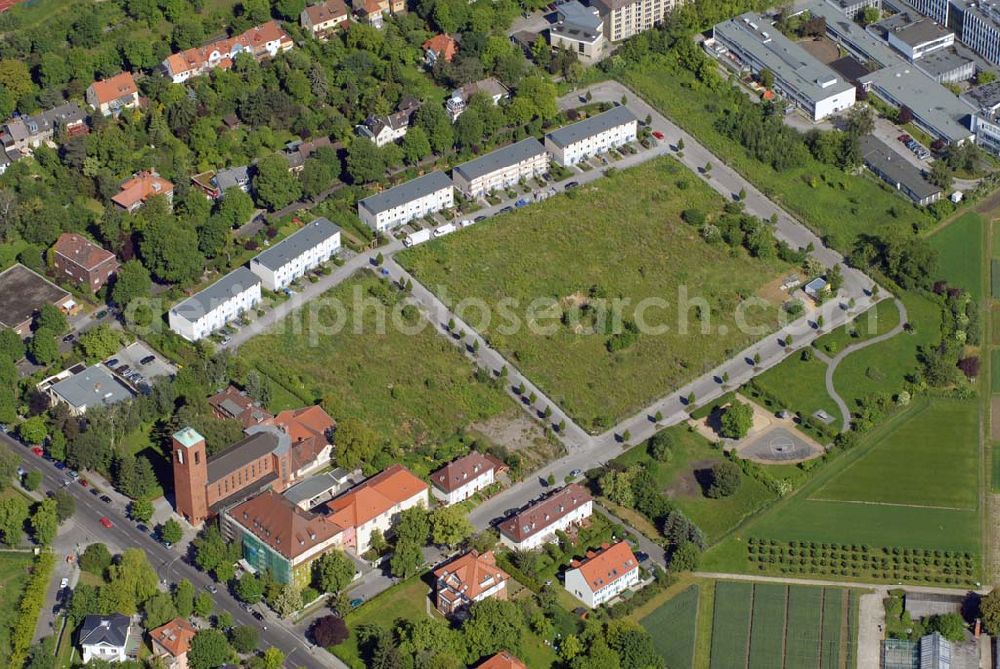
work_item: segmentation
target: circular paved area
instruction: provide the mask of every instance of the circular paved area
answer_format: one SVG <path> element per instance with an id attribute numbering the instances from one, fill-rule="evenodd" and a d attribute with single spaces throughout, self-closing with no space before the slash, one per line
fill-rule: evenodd
<path id="1" fill-rule="evenodd" d="M 760 462 L 775 462 L 786 463 L 803 461 L 822 455 L 823 450 L 812 444 L 789 428 L 781 426 L 777 426 L 758 435 L 750 437 L 739 446 L 737 452 L 740 457 Z"/>

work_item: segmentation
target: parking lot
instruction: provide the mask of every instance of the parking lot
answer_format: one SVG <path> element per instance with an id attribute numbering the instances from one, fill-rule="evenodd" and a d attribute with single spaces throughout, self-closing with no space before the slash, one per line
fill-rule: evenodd
<path id="1" fill-rule="evenodd" d="M 173 376 L 176 372 L 176 368 L 165 360 L 144 343 L 140 341 L 136 341 L 118 352 L 104 363 L 115 371 L 115 374 L 122 380 L 141 390 L 143 384 L 151 385 L 156 378 L 167 376 Z"/>

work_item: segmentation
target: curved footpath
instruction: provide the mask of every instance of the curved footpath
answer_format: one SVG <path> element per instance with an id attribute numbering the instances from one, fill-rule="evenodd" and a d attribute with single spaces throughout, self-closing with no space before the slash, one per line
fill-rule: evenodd
<path id="1" fill-rule="evenodd" d="M 827 358 L 828 364 L 825 379 L 825 383 L 827 392 L 837 405 L 843 416 L 843 432 L 850 431 L 851 425 L 850 410 L 843 398 L 836 391 L 833 380 L 834 374 L 838 366 L 847 355 L 867 347 L 887 340 L 901 333 L 908 322 L 908 314 L 905 306 L 899 299 L 894 297 L 893 300 L 900 314 L 899 323 L 889 331 L 865 341 L 847 347 L 832 358 Z"/>

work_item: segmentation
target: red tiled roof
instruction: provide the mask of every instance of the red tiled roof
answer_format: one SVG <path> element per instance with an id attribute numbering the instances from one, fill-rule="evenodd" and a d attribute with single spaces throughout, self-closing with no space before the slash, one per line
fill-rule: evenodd
<path id="1" fill-rule="evenodd" d="M 580 561 L 575 560 L 571 562 L 570 568 L 579 570 L 592 591 L 596 591 L 618 580 L 639 567 L 638 563 L 627 541 L 620 541 L 612 545 L 605 544 L 597 551 L 588 551 L 584 560 Z"/>
<path id="2" fill-rule="evenodd" d="M 588 491 L 578 484 L 572 483 L 542 500 L 530 506 L 518 514 L 500 523 L 499 528 L 502 533 L 518 543 L 544 530 L 592 499 Z"/>
<path id="3" fill-rule="evenodd" d="M 196 634 L 196 630 L 188 620 L 180 617 L 176 618 L 161 626 L 150 631 L 150 637 L 175 657 L 185 653 L 189 650 L 191 641 Z"/>
<path id="4" fill-rule="evenodd" d="M 457 44 L 455 40 L 446 34 L 439 34 L 423 42 L 422 46 L 424 50 L 431 50 L 435 52 L 447 62 L 451 62 L 457 52 Z"/>
<path id="5" fill-rule="evenodd" d="M 328 444 L 328 435 L 335 427 L 336 423 L 320 406 L 316 405 L 298 409 L 283 411 L 268 422 L 273 425 L 277 426 L 289 435 L 292 443 L 292 456 L 294 469 L 299 469 L 314 461 Z"/>
<path id="6" fill-rule="evenodd" d="M 55 252 L 71 260 L 78 265 L 90 271 L 103 263 L 115 260 L 115 255 L 95 244 L 81 235 L 74 233 L 62 233 L 52 248 Z"/>
<path id="7" fill-rule="evenodd" d="M 496 469 L 496 461 L 476 451 L 471 451 L 470 453 L 449 463 L 440 469 L 431 474 L 430 478 L 432 483 L 439 489 L 445 492 L 451 492 L 491 470 Z"/>
<path id="8" fill-rule="evenodd" d="M 489 551 L 480 555 L 477 551 L 472 550 L 440 567 L 434 571 L 435 578 L 444 583 L 438 583 L 438 594 L 451 602 L 462 596 L 473 602 L 484 591 L 511 577 L 497 566 L 493 552 Z"/>
<path id="9" fill-rule="evenodd" d="M 332 538 L 343 531 L 343 527 L 323 516 L 303 510 L 283 496 L 270 489 L 229 510 L 228 515 L 263 542 L 288 559 L 293 559 L 313 547 Z"/>
<path id="10" fill-rule="evenodd" d="M 153 195 L 165 195 L 173 192 L 173 184 L 164 179 L 154 172 L 140 172 L 122 184 L 119 193 L 111 198 L 114 202 L 125 209 L 129 209 L 139 202 L 143 202 Z"/>
<path id="11" fill-rule="evenodd" d="M 327 503 L 331 513 L 330 520 L 343 527 L 357 527 L 385 513 L 397 504 L 409 499 L 421 492 L 427 490 L 427 484 L 418 478 L 402 465 L 394 464 L 378 474 L 368 479 L 351 490 Z"/>
<path id="12" fill-rule="evenodd" d="M 96 81 L 91 85 L 100 104 L 105 104 L 111 102 L 125 96 L 137 94 L 138 90 L 131 72 L 122 72 L 118 74 L 102 81 Z"/>
<path id="13" fill-rule="evenodd" d="M 217 66 L 226 69 L 231 66 L 232 60 L 225 56 L 232 53 L 234 46 L 239 45 L 248 50 L 257 58 L 267 43 L 279 40 L 283 42 L 291 42 L 291 38 L 280 26 L 277 21 L 273 20 L 250 29 L 239 35 L 229 38 L 225 38 L 201 47 L 196 47 L 173 54 L 166 59 L 171 73 L 178 73 L 193 70 L 201 70 L 210 60 L 210 55 L 217 50 L 223 56 Z"/>
<path id="14" fill-rule="evenodd" d="M 232 386 L 228 386 L 225 390 L 208 398 L 208 403 L 219 413 L 239 421 L 244 428 L 270 421 L 273 418 L 269 412 L 255 403 L 252 399 Z"/>
<path id="15" fill-rule="evenodd" d="M 497 653 L 478 666 L 478 669 L 528 669 L 527 666 L 516 657 L 507 651 L 504 650 Z"/>

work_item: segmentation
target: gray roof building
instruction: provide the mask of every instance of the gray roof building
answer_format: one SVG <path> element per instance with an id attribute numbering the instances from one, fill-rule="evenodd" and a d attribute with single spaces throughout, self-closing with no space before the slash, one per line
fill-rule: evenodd
<path id="1" fill-rule="evenodd" d="M 86 644 L 90 645 L 104 643 L 118 647 L 125 646 L 128 638 L 130 619 L 124 615 L 116 613 L 109 616 L 89 615 L 85 617 L 79 632 L 79 640 L 81 645 Z"/>
<path id="2" fill-rule="evenodd" d="M 920 639 L 920 669 L 949 669 L 952 665 L 952 643 L 941 636 L 940 633 L 935 631 L 934 633 L 925 636 Z"/>
<path id="3" fill-rule="evenodd" d="M 277 427 L 269 425 L 255 425 L 245 429 L 246 437 L 209 458 L 207 464 L 208 484 L 231 474 L 246 465 L 270 453 L 279 453 L 287 452 L 291 447 L 291 439 L 289 435 Z"/>
<path id="4" fill-rule="evenodd" d="M 115 378 L 105 366 L 96 364 L 53 384 L 48 388 L 51 395 L 67 404 L 76 412 L 82 412 L 91 407 L 98 406 L 105 406 L 129 399 L 134 396 L 133 392 Z"/>
<path id="5" fill-rule="evenodd" d="M 954 47 L 949 47 L 926 54 L 913 63 L 935 81 L 963 81 L 971 78 L 975 73 L 974 59 L 964 55 Z"/>
<path id="6" fill-rule="evenodd" d="M 331 499 L 349 486 L 361 481 L 363 477 L 360 470 L 348 471 L 342 468 L 336 469 L 309 477 L 284 491 L 283 496 L 294 504 L 301 506 L 312 507 Z"/>
<path id="7" fill-rule="evenodd" d="M 438 191 L 452 186 L 452 182 L 444 172 L 436 171 L 406 182 L 377 194 L 361 200 L 358 205 L 370 211 L 374 215 L 400 206 Z"/>
<path id="8" fill-rule="evenodd" d="M 477 178 L 481 177 L 530 159 L 545 152 L 544 146 L 536 139 L 532 137 L 496 150 L 485 155 L 462 164 L 454 168 L 453 173 L 460 175 L 470 182 Z"/>
<path id="9" fill-rule="evenodd" d="M 341 228 L 334 224 L 325 217 L 321 217 L 305 226 L 277 244 L 257 255 L 252 262 L 257 263 L 271 270 L 276 271 L 304 253 L 322 243 L 341 232 Z"/>
<path id="10" fill-rule="evenodd" d="M 894 106 L 906 106 L 912 111 L 916 122 L 933 135 L 946 141 L 960 143 L 973 136 L 969 126 L 969 117 L 975 109 L 967 102 L 960 98 L 909 63 L 902 63 L 895 66 L 885 68 L 862 77 L 861 82 L 867 90 L 871 90 Z"/>
<path id="11" fill-rule="evenodd" d="M 872 60 L 884 66 L 898 62 L 898 55 L 886 44 L 864 29 L 860 25 L 824 0 L 809 0 L 803 3 L 794 5 L 796 10 L 808 10 L 813 17 L 821 17 L 825 19 L 828 34 L 855 56 L 863 61 Z"/>
<path id="12" fill-rule="evenodd" d="M 980 109 L 991 113 L 1000 108 L 1000 81 L 996 81 L 978 86 L 969 90 L 964 93 L 964 97 L 972 104 Z"/>
<path id="13" fill-rule="evenodd" d="M 634 114 L 625 106 L 616 106 L 609 110 L 581 121 L 562 127 L 547 134 L 547 138 L 556 145 L 563 148 L 616 127 L 632 122 L 638 121 Z"/>
<path id="14" fill-rule="evenodd" d="M 228 188 L 237 187 L 243 190 L 247 190 L 250 182 L 250 174 L 248 166 L 239 166 L 237 167 L 220 169 L 216 174 L 216 183 L 220 191 L 224 193 Z"/>
<path id="15" fill-rule="evenodd" d="M 914 47 L 952 35 L 951 31 L 930 19 L 911 12 L 902 12 L 880 22 L 880 26 L 904 43 Z"/>
<path id="16" fill-rule="evenodd" d="M 253 286 L 261 284 L 261 279 L 246 267 L 239 267 L 221 278 L 203 290 L 174 306 L 171 310 L 181 316 L 192 322 L 210 312 L 221 304 Z"/>
<path id="17" fill-rule="evenodd" d="M 903 192 L 914 201 L 923 205 L 929 204 L 941 197 L 941 189 L 927 181 L 921 172 L 904 158 L 874 136 L 869 135 L 859 139 L 860 149 L 866 166 L 891 186 Z"/>

